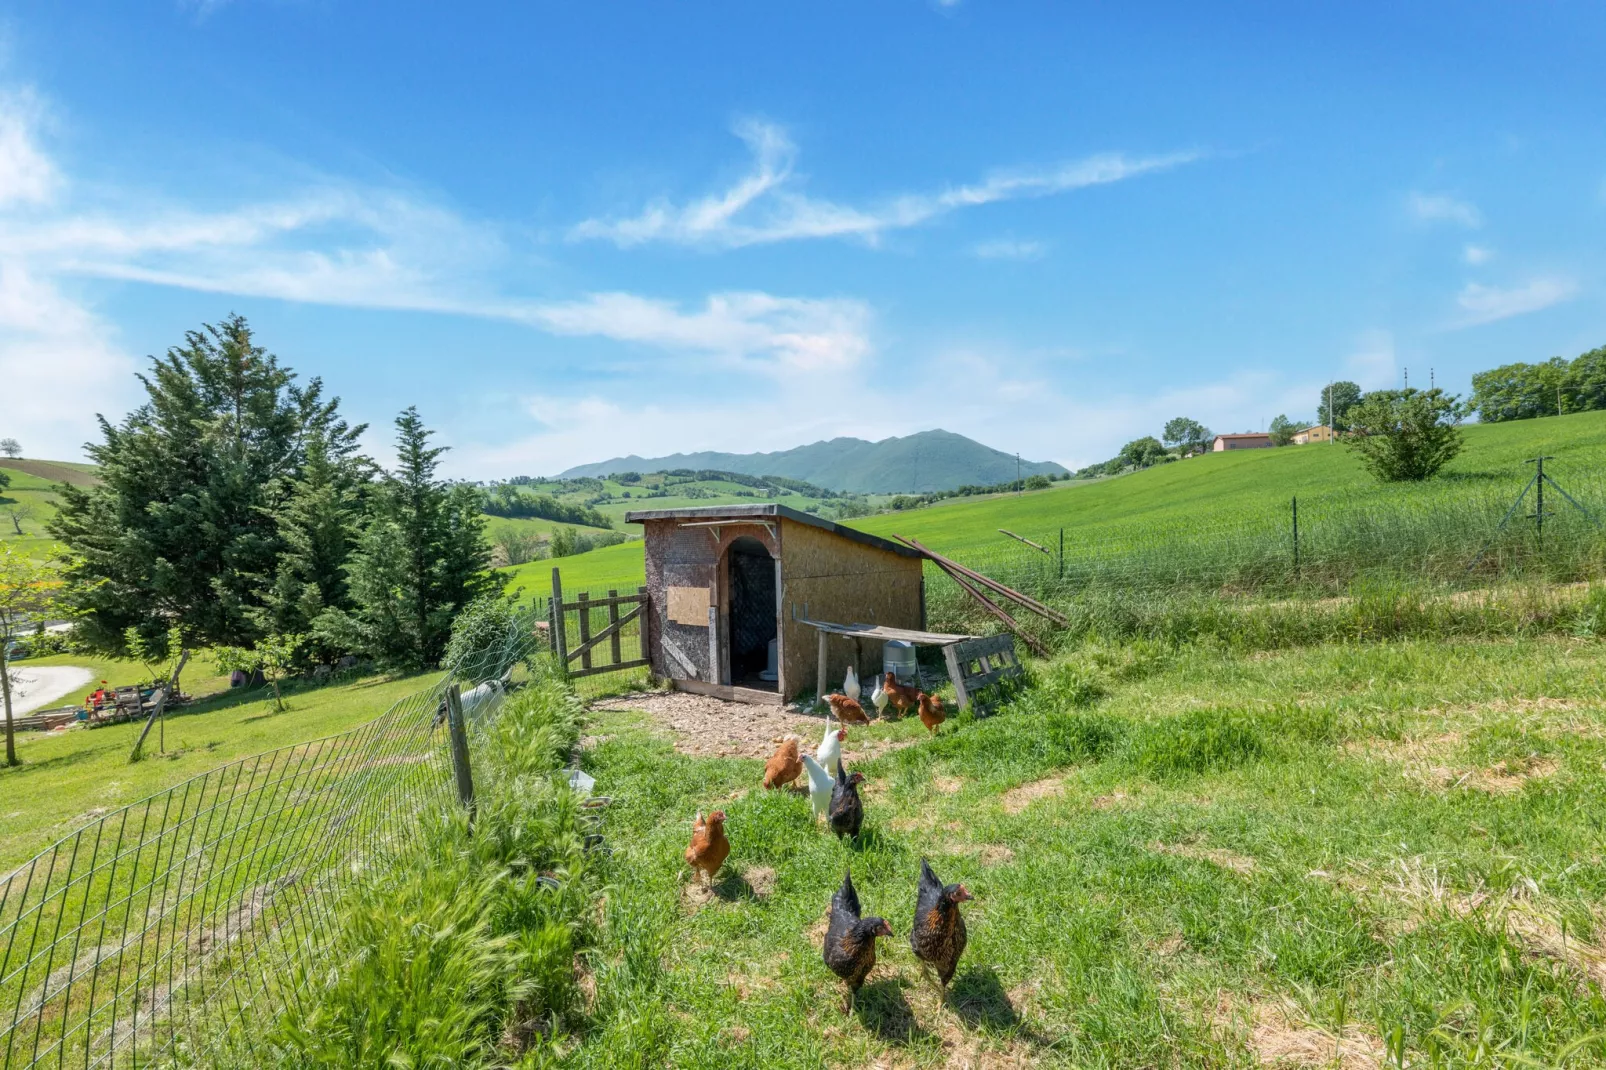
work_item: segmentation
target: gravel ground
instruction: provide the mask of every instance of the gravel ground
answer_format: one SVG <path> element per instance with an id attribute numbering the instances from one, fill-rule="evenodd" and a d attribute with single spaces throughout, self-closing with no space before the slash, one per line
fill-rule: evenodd
<path id="1" fill-rule="evenodd" d="M 779 742 L 789 733 L 799 736 L 810 752 L 825 732 L 826 717 L 797 708 L 729 702 L 706 696 L 674 691 L 645 693 L 602 700 L 593 704 L 593 709 L 643 711 L 673 734 L 676 751 L 691 756 L 770 758 Z"/>
<path id="2" fill-rule="evenodd" d="M 70 696 L 77 699 L 76 693 L 90 683 L 93 677 L 90 669 L 70 666 L 39 666 L 30 668 L 17 667 L 13 669 L 13 715 L 18 716 L 56 704 L 56 700 Z"/>

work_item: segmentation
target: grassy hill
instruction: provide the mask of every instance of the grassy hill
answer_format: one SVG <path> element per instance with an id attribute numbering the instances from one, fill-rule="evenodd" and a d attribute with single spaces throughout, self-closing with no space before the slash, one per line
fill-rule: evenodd
<path id="1" fill-rule="evenodd" d="M 862 494 L 909 493 L 951 489 L 966 485 L 990 485 L 1017 478 L 1017 457 L 940 429 L 874 442 L 844 436 L 783 451 L 747 454 L 706 452 L 647 459 L 635 455 L 569 469 L 563 477 L 599 477 L 629 471 L 641 472 L 680 469 L 714 469 L 757 476 L 776 475 L 805 481 L 832 490 Z M 1026 462 L 1019 467 L 1019 475 L 1064 475 L 1066 470 L 1052 462 Z"/>
<path id="2" fill-rule="evenodd" d="M 22 459 L 0 461 L 0 469 L 10 480 L 9 486 L 0 490 L 0 539 L 15 551 L 29 556 L 42 557 L 49 554 L 53 541 L 45 531 L 45 525 L 55 513 L 58 497 L 54 489 L 58 484 L 89 485 L 95 482 L 94 467 L 88 464 Z"/>
<path id="3" fill-rule="evenodd" d="M 1442 502 L 1476 494 L 1498 502 L 1514 497 L 1533 470 L 1523 462 L 1541 452 L 1550 457 L 1546 467 L 1564 487 L 1599 487 L 1599 472 L 1606 472 L 1606 411 L 1466 427 L 1466 450 L 1437 478 L 1422 484 L 1379 485 L 1343 445 L 1313 445 L 1206 455 L 1099 481 L 1057 485 L 1042 491 L 953 500 L 922 508 L 852 520 L 853 527 L 881 535 L 903 534 L 964 558 L 1019 546 L 997 531 L 1003 527 L 1047 544 L 1064 528 L 1068 545 L 1118 537 L 1138 530 L 1200 528 L 1285 516 L 1291 497 L 1300 496 L 1303 508 L 1317 509 L 1324 503 L 1342 502 L 1346 507 Z M 563 562 L 566 588 L 639 582 L 642 571 L 640 544 L 619 546 L 568 581 L 569 565 Z"/>

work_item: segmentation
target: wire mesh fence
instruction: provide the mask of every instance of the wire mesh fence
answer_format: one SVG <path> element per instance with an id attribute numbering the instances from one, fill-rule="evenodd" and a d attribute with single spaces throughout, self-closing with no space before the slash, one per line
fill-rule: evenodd
<path id="1" fill-rule="evenodd" d="M 96 819 L 0 879 L 0 1067 L 208 1064 L 206 1053 L 224 1042 L 249 1045 L 251 1018 L 301 999 L 337 920 L 342 895 L 381 848 L 407 834 L 424 808 L 450 806 L 455 798 L 444 701 L 448 686 L 471 687 L 461 702 L 473 735 L 493 716 L 520 663 L 544 645 L 526 619 L 467 663 L 453 666 L 436 684 L 394 704 L 385 714 L 351 731 L 236 761 Z"/>
<path id="2" fill-rule="evenodd" d="M 1160 593 L 1235 596 L 1341 595 L 1368 581 L 1405 581 L 1465 589 L 1518 578 L 1568 583 L 1601 575 L 1606 559 L 1606 476 L 1580 465 L 1568 471 L 1547 470 L 1557 481 L 1545 483 L 1542 504 L 1536 484 L 1516 479 L 1447 482 L 1394 497 L 1335 495 L 1287 499 L 1277 507 L 1230 518 L 1153 520 L 1022 532 L 1036 547 L 999 533 L 996 543 L 949 551 L 961 563 L 1030 594 L 1063 602 L 1115 593 L 1146 598 Z M 927 569 L 928 599 L 939 612 L 964 603 L 965 594 L 937 569 Z"/>

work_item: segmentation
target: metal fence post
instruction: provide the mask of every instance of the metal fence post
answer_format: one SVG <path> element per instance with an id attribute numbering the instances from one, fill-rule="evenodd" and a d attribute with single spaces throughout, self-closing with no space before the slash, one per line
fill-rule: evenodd
<path id="1" fill-rule="evenodd" d="M 448 709 L 448 722 L 452 761 L 458 795 L 462 805 L 468 809 L 472 821 L 476 806 L 464 716 L 459 685 L 455 683 L 450 685 L 445 696 Z"/>
<path id="2" fill-rule="evenodd" d="M 1292 501 L 1292 530 L 1293 552 L 1293 567 L 1295 582 L 1299 580 L 1300 562 L 1299 533 L 1299 520 L 1297 496 L 1293 496 Z"/>

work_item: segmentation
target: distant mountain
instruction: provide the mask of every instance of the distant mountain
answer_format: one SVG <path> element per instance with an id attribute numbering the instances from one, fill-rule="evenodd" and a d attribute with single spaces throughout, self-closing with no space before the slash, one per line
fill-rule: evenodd
<path id="1" fill-rule="evenodd" d="M 647 458 L 634 455 L 571 468 L 561 474 L 563 478 L 597 477 L 630 471 L 646 473 L 674 469 L 714 469 L 758 476 L 780 476 L 801 480 L 834 490 L 861 493 L 907 493 L 950 489 L 964 485 L 992 485 L 1017 478 L 1016 456 L 988 447 L 966 437 L 938 429 L 875 442 L 843 437 L 778 452 L 739 454 L 712 451 Z M 1054 462 L 1021 462 L 1020 476 L 1064 474 L 1067 470 Z"/>

